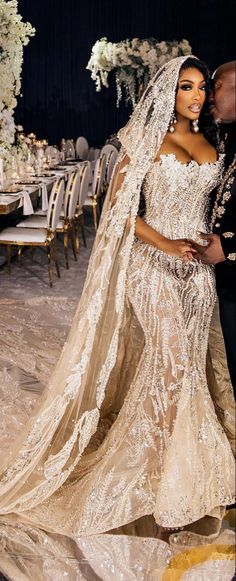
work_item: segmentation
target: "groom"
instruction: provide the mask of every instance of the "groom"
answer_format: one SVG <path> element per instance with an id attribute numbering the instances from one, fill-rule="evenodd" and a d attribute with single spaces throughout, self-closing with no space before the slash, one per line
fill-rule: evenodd
<path id="1" fill-rule="evenodd" d="M 207 264 L 215 264 L 217 291 L 219 298 L 220 317 L 227 357 L 229 371 L 234 391 L 236 395 L 236 122 L 236 61 L 231 61 L 219 67 L 214 74 L 214 87 L 212 103 L 212 112 L 215 119 L 220 125 L 221 135 L 225 142 L 225 162 L 223 178 L 221 183 L 217 190 L 212 212 L 213 226 L 213 235 L 202 234 L 202 238 L 209 242 L 207 247 L 201 249 L 200 259 Z"/>

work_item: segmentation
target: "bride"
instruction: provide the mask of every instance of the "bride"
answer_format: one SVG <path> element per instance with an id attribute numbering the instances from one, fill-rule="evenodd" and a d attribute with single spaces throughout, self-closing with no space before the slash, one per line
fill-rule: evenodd
<path id="1" fill-rule="evenodd" d="M 107 197 L 89 266 L 85 286 L 70 333 L 48 387 L 23 434 L 11 447 L 8 458 L 1 463 L 0 512 L 7 518 L 20 520 L 48 530 L 73 535 L 83 534 L 90 535 L 113 530 L 152 514 L 158 527 L 187 527 L 207 516 L 221 519 L 222 507 L 233 502 L 234 473 L 232 452 L 227 438 L 217 418 L 208 388 L 205 369 L 209 326 L 215 299 L 215 286 L 212 268 L 196 261 L 194 244 L 200 242 L 200 232 L 207 230 L 206 217 L 209 192 L 220 182 L 223 160 L 217 153 L 210 134 L 213 130 L 208 111 L 209 77 L 205 66 L 195 57 L 178 57 L 162 67 L 152 80 L 126 126 L 119 134 L 122 148 L 113 182 Z"/>

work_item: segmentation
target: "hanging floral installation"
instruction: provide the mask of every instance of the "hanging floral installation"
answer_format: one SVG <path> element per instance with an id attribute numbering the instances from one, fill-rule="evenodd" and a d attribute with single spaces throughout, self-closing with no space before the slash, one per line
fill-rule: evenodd
<path id="1" fill-rule="evenodd" d="M 15 139 L 16 128 L 14 120 L 14 110 L 17 104 L 17 97 L 20 93 L 21 85 L 21 76 L 23 60 L 23 47 L 28 44 L 30 37 L 35 34 L 35 30 L 30 23 L 24 23 L 21 16 L 18 12 L 18 0 L 0 0 L 0 156 L 4 161 L 6 167 L 11 162 L 12 158 L 16 153 L 16 146 L 13 146 Z M 25 146 L 17 145 L 17 149 Z"/>
<path id="2" fill-rule="evenodd" d="M 108 87 L 108 77 L 112 70 L 115 74 L 117 93 L 117 105 L 118 107 L 123 95 L 122 90 L 124 89 L 126 104 L 130 103 L 134 107 L 151 78 L 161 66 L 173 58 L 178 56 L 191 54 L 191 47 L 188 41 L 184 39 L 180 42 L 175 41 L 165 41 L 159 42 L 153 38 L 141 40 L 136 38 L 115 43 L 109 42 L 106 37 L 95 42 L 93 47 L 91 56 L 86 69 L 91 70 L 91 77 L 96 83 L 96 90 L 100 91 L 103 86 Z"/>

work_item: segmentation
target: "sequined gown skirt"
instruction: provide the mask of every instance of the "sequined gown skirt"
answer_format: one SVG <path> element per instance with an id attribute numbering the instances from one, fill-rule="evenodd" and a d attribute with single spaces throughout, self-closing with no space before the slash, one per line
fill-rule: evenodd
<path id="1" fill-rule="evenodd" d="M 233 457 L 228 440 L 217 418 L 207 385 L 206 370 L 206 357 L 209 325 L 215 300 L 215 283 L 212 268 L 194 261 L 189 263 L 170 257 L 139 241 L 135 241 L 130 256 L 127 280 L 127 292 L 128 308 L 134 311 L 144 337 L 143 350 L 131 385 L 118 415 L 98 450 L 84 457 L 74 482 L 68 482 L 47 501 L 30 512 L 30 519 L 45 526 L 45 512 L 49 515 L 51 524 L 61 510 L 62 502 L 64 518 L 60 522 L 60 531 L 76 534 L 92 534 L 105 532 L 135 521 L 143 516 L 153 514 L 157 523 L 165 527 L 179 527 L 198 520 L 208 514 L 219 514 L 213 510 L 230 502 L 233 486 Z"/>
<path id="2" fill-rule="evenodd" d="M 59 521 L 61 532 L 77 534 L 95 534 L 108 531 L 135 521 L 145 515 L 153 515 L 157 523 L 165 527 L 177 527 L 187 525 L 209 514 L 218 515 L 217 508 L 232 503 L 234 484 L 234 461 L 229 442 L 217 418 L 207 385 L 206 360 L 209 327 L 215 300 L 215 287 L 213 269 L 194 260 L 186 263 L 176 257 L 170 257 L 151 246 L 135 239 L 130 254 L 126 279 L 126 312 L 131 314 L 130 328 L 125 328 L 127 351 L 136 353 L 134 335 L 142 336 L 141 346 L 135 363 L 121 370 L 115 365 L 112 371 L 112 380 L 125 394 L 110 425 L 105 429 L 106 435 L 94 451 L 87 452 L 81 460 L 71 480 L 66 483 L 47 500 L 30 511 L 29 520 L 45 527 L 45 516 L 50 527 L 55 529 Z M 207 164 L 204 168 L 195 163 L 183 165 L 170 155 L 164 156 L 159 164 L 155 163 L 145 181 L 146 221 L 169 238 L 197 237 L 197 231 L 203 231 L 208 192 L 213 188 L 219 177 L 219 164 Z M 63 508 L 63 519 L 59 516 Z"/>
<path id="3" fill-rule="evenodd" d="M 186 263 L 177 258 L 170 257 L 136 240 L 131 253 L 127 285 L 127 290 L 130 302 L 143 330 L 145 342 L 142 358 L 133 387 L 136 392 L 139 423 L 133 431 L 139 437 L 140 453 L 145 446 L 152 449 L 154 464 L 150 480 L 155 491 L 155 515 L 157 522 L 165 526 L 186 524 L 190 513 L 194 521 L 210 511 L 210 507 L 222 503 L 221 490 L 225 489 L 225 471 L 227 467 L 224 458 L 225 437 L 218 423 L 207 385 L 206 370 L 206 359 L 209 328 L 215 300 L 215 282 L 212 268 L 197 262 Z M 194 516 L 194 503 L 197 511 Z"/>

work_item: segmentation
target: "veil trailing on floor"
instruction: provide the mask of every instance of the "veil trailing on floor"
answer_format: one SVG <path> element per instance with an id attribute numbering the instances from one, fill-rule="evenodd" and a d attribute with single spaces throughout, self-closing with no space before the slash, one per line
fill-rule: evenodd
<path id="1" fill-rule="evenodd" d="M 89 265 L 86 281 L 72 327 L 58 363 L 47 388 L 40 400 L 28 425 L 21 436 L 10 448 L 8 458 L 1 459 L 0 514 L 28 512 L 47 499 L 67 481 L 79 480 L 89 468 L 89 452 L 98 448 L 108 428 L 116 417 L 131 383 L 135 369 L 142 352 L 144 339 L 139 325 L 132 310 L 127 308 L 125 286 L 130 253 L 133 242 L 141 188 L 143 180 L 161 145 L 168 128 L 174 108 L 177 83 L 181 66 L 188 57 L 178 57 L 162 67 L 152 80 L 126 126 L 119 133 L 122 149 L 117 163 L 123 173 L 123 181 L 116 189 L 114 180 L 108 193 Z M 81 456 L 88 458 L 86 467 L 83 463 L 80 471 Z M 127 153 L 129 161 L 123 168 Z"/>

